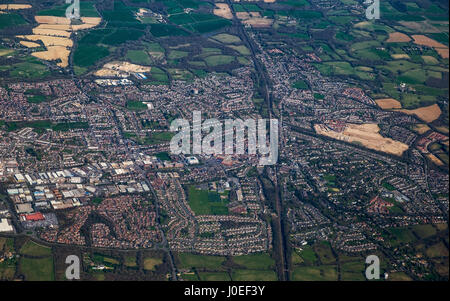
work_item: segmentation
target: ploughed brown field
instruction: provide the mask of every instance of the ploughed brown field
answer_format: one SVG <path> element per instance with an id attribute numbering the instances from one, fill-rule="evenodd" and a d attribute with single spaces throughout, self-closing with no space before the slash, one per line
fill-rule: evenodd
<path id="1" fill-rule="evenodd" d="M 389 33 L 389 38 L 385 41 L 389 43 L 403 42 L 407 42 L 411 41 L 411 38 L 407 35 L 399 32 Z"/>
<path id="2" fill-rule="evenodd" d="M 413 35 L 412 38 L 414 39 L 414 43 L 425 46 L 431 47 L 435 49 L 439 54 L 443 58 L 449 58 L 449 49 L 447 46 L 432 39 L 423 35 Z"/>

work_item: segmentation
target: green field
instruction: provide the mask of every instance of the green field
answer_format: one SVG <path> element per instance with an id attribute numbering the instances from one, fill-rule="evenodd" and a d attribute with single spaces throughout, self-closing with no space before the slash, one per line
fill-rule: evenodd
<path id="1" fill-rule="evenodd" d="M 306 263 L 313 264 L 318 260 L 317 256 L 315 252 L 311 246 L 304 246 L 302 251 L 298 252 L 299 255 Z"/>
<path id="2" fill-rule="evenodd" d="M 242 266 L 246 267 L 247 269 L 260 270 L 264 270 L 273 269 L 275 262 L 268 254 L 251 254 L 253 255 L 248 255 L 233 257 L 233 262 Z"/>
<path id="3" fill-rule="evenodd" d="M 278 279 L 276 274 L 274 271 L 270 270 L 263 271 L 259 270 L 234 270 L 232 273 L 232 277 L 231 277 L 233 281 L 277 281 Z"/>
<path id="4" fill-rule="evenodd" d="M 293 83 L 292 87 L 298 89 L 305 90 L 309 88 L 305 81 L 303 80 L 299 80 L 294 83 Z"/>
<path id="5" fill-rule="evenodd" d="M 228 44 L 240 43 L 241 41 L 241 39 L 237 36 L 229 34 L 223 33 L 221 34 L 220 34 L 213 36 L 213 39 L 223 43 Z"/>
<path id="6" fill-rule="evenodd" d="M 171 51 L 170 51 L 167 57 L 172 60 L 174 59 L 178 59 L 183 58 L 189 55 L 189 53 L 185 51 L 173 50 Z"/>
<path id="7" fill-rule="evenodd" d="M 127 109 L 133 111 L 138 111 L 147 110 L 147 105 L 143 103 L 140 101 L 130 101 L 128 102 L 127 103 Z"/>
<path id="8" fill-rule="evenodd" d="M 163 70 L 157 67 L 152 67 L 151 72 L 150 70 L 149 78 L 147 82 L 147 83 L 154 84 L 158 84 L 165 85 L 169 83 L 169 78 L 166 72 Z"/>
<path id="9" fill-rule="evenodd" d="M 199 272 L 199 276 L 201 281 L 229 281 L 231 280 L 229 275 L 225 272 Z"/>
<path id="10" fill-rule="evenodd" d="M 225 257 L 217 256 L 197 255 L 189 253 L 179 253 L 178 256 L 180 263 L 180 268 L 186 269 L 190 269 L 194 267 L 197 268 L 201 268 L 216 271 L 224 269 L 222 265 L 225 261 Z"/>
<path id="11" fill-rule="evenodd" d="M 205 62 L 206 62 L 208 66 L 214 67 L 220 65 L 228 64 L 234 61 L 235 59 L 235 57 L 227 55 L 213 55 L 205 58 Z"/>
<path id="12" fill-rule="evenodd" d="M 448 257 L 449 255 L 449 251 L 448 249 L 443 242 L 439 242 L 439 243 L 433 245 L 428 248 L 427 248 L 426 252 L 427 256 L 432 257 L 430 258 L 439 257 Z"/>
<path id="13" fill-rule="evenodd" d="M 13 27 L 20 25 L 24 25 L 28 23 L 26 21 L 21 15 L 14 13 L 7 13 L 3 14 L 0 14 L 0 30 Z"/>
<path id="14" fill-rule="evenodd" d="M 414 241 L 416 239 L 414 235 L 410 229 L 406 228 L 392 228 L 388 231 L 395 237 L 391 240 L 390 241 L 393 246 L 395 246 L 401 244 L 409 243 Z"/>
<path id="15" fill-rule="evenodd" d="M 144 259 L 144 268 L 145 270 L 154 271 L 158 265 L 162 264 L 163 263 L 162 259 L 158 258 L 148 257 Z"/>
<path id="16" fill-rule="evenodd" d="M 136 256 L 125 256 L 125 258 L 124 262 L 125 266 L 130 267 L 132 268 L 137 267 Z"/>
<path id="17" fill-rule="evenodd" d="M 44 246 L 38 244 L 30 240 L 28 240 L 22 247 L 20 250 L 20 254 L 27 255 L 37 257 L 51 256 L 52 254 L 51 248 Z"/>
<path id="18" fill-rule="evenodd" d="M 219 194 L 216 192 L 212 192 L 204 190 L 198 190 L 195 186 L 188 186 L 188 201 L 191 208 L 196 215 L 217 215 L 228 214 L 228 209 L 226 206 L 228 200 L 225 201 L 221 199 Z"/>
<path id="19" fill-rule="evenodd" d="M 356 261 L 354 262 L 347 262 L 340 265 L 341 279 L 341 280 L 346 281 L 362 281 L 366 280 L 365 275 L 365 271 L 366 267 L 365 266 L 364 261 Z"/>
<path id="20" fill-rule="evenodd" d="M 146 51 L 140 50 L 129 50 L 126 55 L 126 58 L 131 62 L 135 64 L 147 65 L 151 64 L 151 60 L 149 56 Z"/>
<path id="21" fill-rule="evenodd" d="M 334 281 L 338 280 L 338 276 L 336 266 L 332 265 L 333 266 L 321 265 L 323 266 L 301 267 L 297 267 L 293 269 L 292 276 L 292 281 Z"/>
<path id="22" fill-rule="evenodd" d="M 412 227 L 412 229 L 417 236 L 421 239 L 427 238 L 436 234 L 437 232 L 435 228 L 431 225 L 430 224 L 428 225 L 416 225 Z"/>
<path id="23" fill-rule="evenodd" d="M 89 127 L 89 123 L 85 122 L 59 123 L 53 123 L 49 121 L 43 120 L 42 121 L 22 122 L 5 122 L 7 132 L 8 131 L 15 131 L 27 127 L 33 128 L 37 131 L 41 131 L 49 129 L 56 131 L 68 131 L 71 129 L 85 129 Z"/>
<path id="24" fill-rule="evenodd" d="M 314 246 L 314 250 L 322 264 L 328 264 L 335 263 L 336 259 L 332 252 L 330 244 L 327 242 L 322 242 L 315 245 Z"/>
<path id="25" fill-rule="evenodd" d="M 52 281 L 55 279 L 53 265 L 53 258 L 51 257 L 41 258 L 37 259 L 33 259 L 25 257 L 21 257 L 19 263 L 19 272 L 25 276 L 25 280 L 32 281 Z"/>
<path id="26" fill-rule="evenodd" d="M 242 45 L 237 46 L 233 45 L 230 45 L 229 47 L 235 50 L 241 54 L 242 55 L 247 56 L 251 54 L 249 49 L 246 47 Z"/>
<path id="27" fill-rule="evenodd" d="M 74 64 L 81 67 L 88 67 L 95 64 L 100 60 L 106 57 L 110 54 L 108 48 L 91 44 L 80 44 L 74 52 Z"/>

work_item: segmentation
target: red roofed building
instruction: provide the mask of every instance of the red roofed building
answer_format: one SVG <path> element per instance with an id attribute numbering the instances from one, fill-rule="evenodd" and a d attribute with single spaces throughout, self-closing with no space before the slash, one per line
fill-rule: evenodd
<path id="1" fill-rule="evenodd" d="M 45 218 L 42 213 L 38 212 L 35 213 L 26 215 L 25 214 L 25 219 L 28 221 L 38 221 L 45 220 Z"/>

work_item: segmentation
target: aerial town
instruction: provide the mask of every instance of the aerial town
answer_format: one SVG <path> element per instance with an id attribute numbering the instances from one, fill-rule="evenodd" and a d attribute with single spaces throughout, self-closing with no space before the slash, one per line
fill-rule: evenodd
<path id="1" fill-rule="evenodd" d="M 381 260 L 382 280 L 448 280 L 449 256 L 448 223 L 449 202 L 448 35 L 448 1 L 416 0 L 405 1 L 383 0 L 381 20 L 365 20 L 365 2 L 356 0 L 190 1 L 81 1 L 81 19 L 65 23 L 66 1 L 18 1 L 0 1 L 0 280 L 64 280 L 64 257 L 71 249 L 83 259 L 82 277 L 88 280 L 251 280 L 270 281 L 337 280 L 364 281 L 366 256 L 376 254 Z M 173 153 L 170 143 L 177 132 L 170 126 L 175 119 L 193 120 L 193 111 L 200 111 L 204 121 L 278 119 L 278 159 L 274 165 L 261 165 L 259 153 Z M 28 268 L 39 261 L 47 265 L 42 275 Z M 248 136 L 238 142 L 251 147 Z"/>

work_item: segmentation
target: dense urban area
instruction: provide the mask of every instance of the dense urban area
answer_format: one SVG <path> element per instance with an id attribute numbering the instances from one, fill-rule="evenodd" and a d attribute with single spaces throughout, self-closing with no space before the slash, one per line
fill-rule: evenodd
<path id="1" fill-rule="evenodd" d="M 380 258 L 382 280 L 448 280 L 449 270 L 449 240 L 448 223 L 449 201 L 449 121 L 448 117 L 449 41 L 448 0 L 380 0 L 380 19 L 367 20 L 366 11 L 369 4 L 361 0 L 116 0 L 80 1 L 80 17 L 66 18 L 67 2 L 37 0 L 1 1 L 0 6 L 0 280 L 65 280 L 66 256 L 78 255 L 82 264 L 81 280 L 160 280 L 365 281 L 366 256 L 374 254 Z M 278 161 L 272 165 L 260 165 L 260 154 L 173 154 L 169 145 L 176 132 L 169 125 L 178 118 L 192 121 L 195 110 L 204 118 L 241 120 L 278 119 Z"/>

